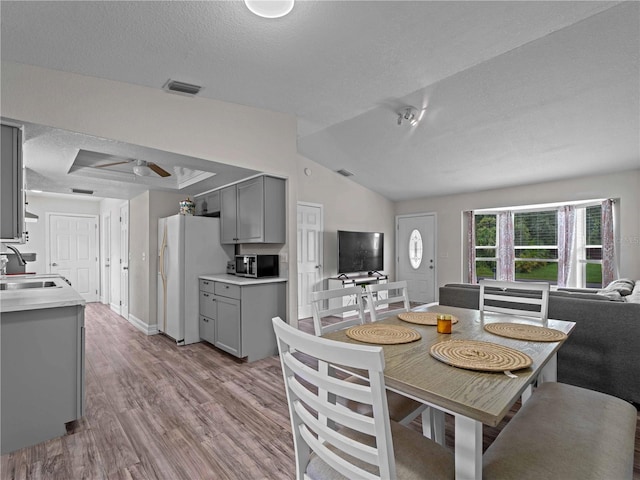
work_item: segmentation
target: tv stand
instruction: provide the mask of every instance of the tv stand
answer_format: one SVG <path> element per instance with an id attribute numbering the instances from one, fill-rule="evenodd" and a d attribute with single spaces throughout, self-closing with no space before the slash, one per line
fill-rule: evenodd
<path id="1" fill-rule="evenodd" d="M 342 274 L 336 277 L 332 277 L 328 278 L 328 289 L 350 288 L 348 287 L 358 286 L 362 287 L 363 294 L 365 291 L 365 287 L 369 284 L 383 284 L 388 282 L 388 276 L 377 272 L 369 272 L 376 275 L 364 274 L 353 274 L 349 276 Z M 350 305 L 356 305 L 357 300 L 355 295 L 332 299 L 329 300 L 329 309 Z M 357 309 L 344 312 L 341 316 L 345 318 L 357 315 Z M 379 298 L 387 298 L 387 292 L 378 292 Z M 369 309 L 365 301 L 365 313 Z M 379 305 L 380 308 L 386 308 L 387 305 Z"/>

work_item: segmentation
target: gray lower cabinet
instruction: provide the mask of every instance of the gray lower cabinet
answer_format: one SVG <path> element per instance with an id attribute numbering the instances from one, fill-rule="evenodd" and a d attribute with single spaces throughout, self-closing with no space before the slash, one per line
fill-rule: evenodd
<path id="1" fill-rule="evenodd" d="M 1 450 L 3 454 L 66 434 L 65 423 L 78 419 L 84 414 L 84 305 L 70 306 L 11 312 L 3 312 L 1 318 Z"/>
<path id="2" fill-rule="evenodd" d="M 277 354 L 277 346 L 271 320 L 275 316 L 286 317 L 286 282 L 250 284 L 241 286 L 223 282 L 200 279 L 200 338 L 239 358 L 246 358 L 249 362 Z"/>

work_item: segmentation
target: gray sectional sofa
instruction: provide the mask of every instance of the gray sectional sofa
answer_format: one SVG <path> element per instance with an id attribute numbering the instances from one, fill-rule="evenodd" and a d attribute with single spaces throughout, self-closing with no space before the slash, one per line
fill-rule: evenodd
<path id="1" fill-rule="evenodd" d="M 640 280 L 631 282 L 633 289 L 630 294 L 618 295 L 610 294 L 611 290 L 601 291 L 561 289 L 550 292 L 549 303 L 549 318 L 576 322 L 576 327 L 558 352 L 558 381 L 613 395 L 625 400 L 640 404 Z M 474 309 L 479 308 L 479 286 L 468 284 L 448 284 L 439 288 L 439 304 Z"/>

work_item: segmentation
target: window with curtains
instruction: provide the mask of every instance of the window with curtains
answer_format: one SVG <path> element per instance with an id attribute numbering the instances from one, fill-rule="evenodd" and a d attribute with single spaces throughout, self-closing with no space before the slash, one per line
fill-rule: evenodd
<path id="1" fill-rule="evenodd" d="M 481 214 L 475 216 L 475 237 L 476 241 L 475 250 L 475 261 L 476 275 L 478 280 L 486 278 L 492 279 L 496 279 L 497 263 L 497 222 L 495 214 Z"/>
<path id="2" fill-rule="evenodd" d="M 558 251 L 557 210 L 546 211 L 518 212 L 514 213 L 514 245 L 515 267 L 515 280 L 520 281 L 532 280 L 539 281 L 547 281 L 553 284 L 557 283 L 558 275 Z"/>
<path id="3" fill-rule="evenodd" d="M 602 209 L 600 205 L 586 207 L 582 209 L 578 209 L 578 218 L 580 224 L 580 215 L 584 215 L 584 245 L 579 240 L 578 251 L 578 282 L 587 287 L 598 288 L 603 284 L 602 271 Z"/>
<path id="4" fill-rule="evenodd" d="M 600 203 L 592 202 L 583 204 L 552 206 L 536 209 L 518 208 L 512 213 L 513 231 L 512 240 L 504 240 L 512 237 L 500 235 L 499 211 L 474 212 L 473 232 L 475 232 L 474 261 L 476 279 L 500 278 L 501 269 L 507 270 L 509 266 L 501 265 L 498 249 L 505 247 L 501 242 L 512 243 L 514 281 L 544 281 L 562 286 L 601 288 L 603 281 L 603 250 L 602 207 Z"/>

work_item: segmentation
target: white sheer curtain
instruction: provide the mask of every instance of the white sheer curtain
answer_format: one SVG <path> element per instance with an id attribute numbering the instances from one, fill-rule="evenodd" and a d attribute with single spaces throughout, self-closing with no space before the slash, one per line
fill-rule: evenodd
<path id="1" fill-rule="evenodd" d="M 468 261 L 467 272 L 467 282 L 471 284 L 477 283 L 476 268 L 476 252 L 475 247 L 476 243 L 475 228 L 475 215 L 473 211 L 464 212 L 467 231 L 467 257 Z"/>
<path id="2" fill-rule="evenodd" d="M 558 278 L 557 283 L 558 287 L 562 287 L 573 286 L 570 281 L 577 259 L 575 252 L 575 207 L 571 205 L 566 205 L 558 208 L 558 220 L 557 224 L 558 236 Z"/>
<path id="3" fill-rule="evenodd" d="M 498 253 L 497 280 L 506 281 L 513 281 L 515 278 L 515 265 L 514 242 L 514 219 L 512 211 L 503 211 L 497 213 L 498 235 Z"/>
<path id="4" fill-rule="evenodd" d="M 611 199 L 604 200 L 601 205 L 602 215 L 601 229 L 602 241 L 602 277 L 603 287 L 607 285 L 619 277 L 616 254 L 615 243 L 615 236 L 614 213 L 615 201 Z"/>

